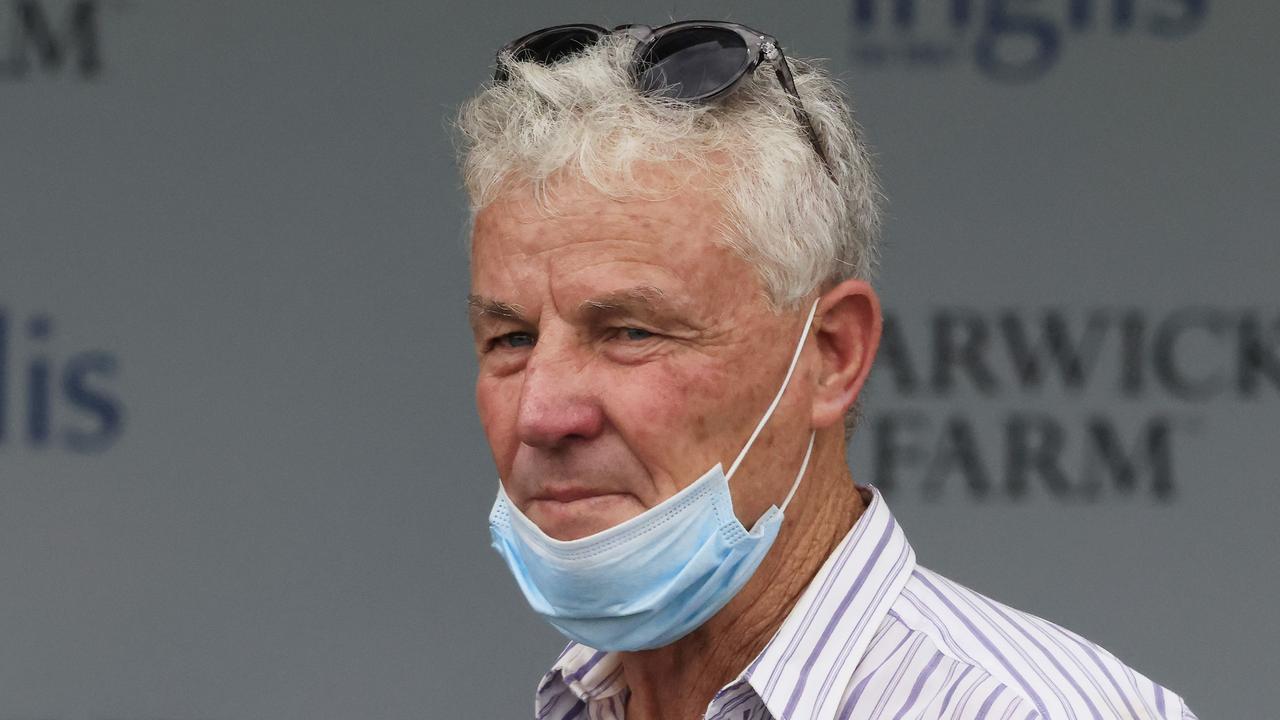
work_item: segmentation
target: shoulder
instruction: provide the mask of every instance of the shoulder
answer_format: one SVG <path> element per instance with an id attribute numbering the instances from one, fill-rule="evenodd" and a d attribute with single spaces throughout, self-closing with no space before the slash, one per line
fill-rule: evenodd
<path id="1" fill-rule="evenodd" d="M 955 652 L 932 634 L 921 630 L 891 610 L 876 631 L 840 701 L 839 719 L 868 720 L 890 717 L 923 720 L 963 720 L 980 718 L 1014 720 L 1033 720 L 1042 716 L 1020 690 L 977 663 Z"/>
<path id="2" fill-rule="evenodd" d="M 871 657 L 877 652 L 906 652 L 931 664 L 933 711 L 921 717 L 1040 719 L 1081 718 L 1185 720 L 1193 717 L 1180 697 L 1133 670 L 1104 649 L 1051 622 L 997 602 L 926 569 L 917 567 L 894 604 L 863 664 L 869 666 L 899 664 Z"/>

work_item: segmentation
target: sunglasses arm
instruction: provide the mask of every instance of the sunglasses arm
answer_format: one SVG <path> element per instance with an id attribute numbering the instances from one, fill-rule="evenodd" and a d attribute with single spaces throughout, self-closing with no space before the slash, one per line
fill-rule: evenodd
<path id="1" fill-rule="evenodd" d="M 780 47 L 773 45 L 776 58 L 768 58 L 774 67 L 778 80 L 790 97 L 795 115 L 832 180 L 836 182 L 836 176 L 833 167 L 808 113 L 805 110 L 795 85 L 789 65 Z"/>

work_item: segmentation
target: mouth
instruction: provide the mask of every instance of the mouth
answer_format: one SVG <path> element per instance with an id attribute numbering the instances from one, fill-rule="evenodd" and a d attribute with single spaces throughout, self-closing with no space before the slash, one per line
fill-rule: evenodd
<path id="1" fill-rule="evenodd" d="M 633 496 L 628 493 L 575 489 L 567 489 L 542 493 L 530 499 L 525 514 L 552 537 L 565 540 L 583 537 L 615 525 L 635 513 Z"/>
<path id="2" fill-rule="evenodd" d="M 561 492 L 536 496 L 530 499 L 529 504 L 530 508 L 537 508 L 543 510 L 557 512 L 587 512 L 602 508 L 629 495 L 622 493 L 589 491 Z"/>
<path id="3" fill-rule="evenodd" d="M 538 501 L 564 504 L 568 504 L 582 500 L 619 494 L 614 492 L 582 487 L 563 487 L 554 489 L 547 489 L 531 497 L 531 502 Z"/>

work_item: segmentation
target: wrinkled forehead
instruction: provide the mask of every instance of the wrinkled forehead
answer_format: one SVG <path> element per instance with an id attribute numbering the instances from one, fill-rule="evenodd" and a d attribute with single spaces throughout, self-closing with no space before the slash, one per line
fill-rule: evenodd
<path id="1" fill-rule="evenodd" d="M 595 216 L 625 215 L 642 227 L 659 221 L 670 224 L 683 218 L 690 225 L 713 225 L 726 230 L 730 224 L 726 215 L 731 170 L 722 154 L 710 154 L 676 160 L 631 162 L 625 166 L 586 175 L 577 166 L 564 166 L 544 172 L 522 167 L 510 169 L 492 192 L 483 193 L 485 205 L 474 213 L 473 238 L 484 222 L 503 221 L 508 223 L 570 226 L 576 223 L 590 223 Z"/>
<path id="2" fill-rule="evenodd" d="M 722 196 L 713 188 L 687 181 L 675 185 L 670 176 L 660 176 L 626 194 L 606 193 L 585 180 L 567 179 L 549 187 L 526 183 L 510 186 L 476 214 L 471 237 L 471 273 L 473 292 L 506 303 L 549 286 L 553 292 L 576 293 L 620 290 L 630 286 L 655 288 L 664 293 L 685 296 L 693 302 L 718 302 L 733 294 L 759 295 L 760 284 L 752 267 L 730 246 L 735 228 L 726 216 Z"/>

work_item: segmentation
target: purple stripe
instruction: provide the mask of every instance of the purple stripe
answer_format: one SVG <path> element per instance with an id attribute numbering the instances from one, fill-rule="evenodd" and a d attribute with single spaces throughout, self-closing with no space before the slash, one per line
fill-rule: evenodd
<path id="1" fill-rule="evenodd" d="M 1166 709 L 1164 697 L 1164 689 L 1159 685 L 1153 682 L 1154 693 L 1156 698 L 1157 707 L 1159 714 L 1163 717 L 1166 713 Z"/>
<path id="2" fill-rule="evenodd" d="M 596 651 L 590 659 L 580 667 L 571 675 L 566 679 L 569 681 L 580 681 L 607 653 L 604 651 Z"/>
<path id="3" fill-rule="evenodd" d="M 735 706 L 753 698 L 759 698 L 754 689 L 749 685 L 744 685 L 734 688 L 736 692 L 727 692 L 717 696 L 717 699 L 721 699 L 725 709 L 731 709 Z"/>
<path id="4" fill-rule="evenodd" d="M 845 699 L 839 713 L 839 719 L 844 720 L 849 718 L 858 701 L 865 690 L 867 685 L 892 658 L 905 643 L 912 638 L 912 633 L 908 631 L 893 649 L 877 667 L 870 669 L 862 680 L 855 686 L 853 690 Z"/>
<path id="5" fill-rule="evenodd" d="M 575 641 L 570 641 L 561 651 L 554 662 L 558 663 L 571 649 L 575 648 L 579 644 Z"/>
<path id="6" fill-rule="evenodd" d="M 1049 659 L 1051 663 L 1063 677 L 1065 677 L 1078 694 L 1084 701 L 1095 720 L 1102 720 L 1102 716 L 1092 701 L 1077 682 L 1072 674 L 1068 673 L 1055 656 L 1019 623 L 1001 610 L 998 604 L 979 594 L 979 598 L 1009 624 L 1016 629 L 1041 651 L 1043 655 Z M 1074 718 L 1074 713 L 1070 708 L 1068 703 L 1068 710 Z"/>
<path id="7" fill-rule="evenodd" d="M 817 644 L 803 665 L 800 677 L 784 709 L 783 716 L 790 717 L 799 701 L 810 673 L 820 653 L 854 598 L 863 585 L 892 536 L 893 524 L 886 524 L 884 532 L 868 560 L 864 565 L 852 586 L 842 599 L 835 613 L 829 618 Z"/>
<path id="8" fill-rule="evenodd" d="M 913 686 L 905 703 L 899 711 L 893 716 L 893 720 L 900 720 L 911 707 L 913 707 L 921 692 L 924 685 L 936 669 L 943 657 L 940 653 L 935 652 L 933 656 L 920 675 Z"/>
<path id="9" fill-rule="evenodd" d="M 1141 692 L 1138 680 L 1136 675 L 1132 668 L 1127 665 L 1122 665 L 1136 697 L 1142 704 L 1147 711 L 1153 711 L 1146 698 Z"/>
<path id="10" fill-rule="evenodd" d="M 985 720 L 991 708 L 1001 691 L 1005 689 L 1006 685 L 999 684 L 987 698 L 975 716 L 975 720 Z"/>
<path id="11" fill-rule="evenodd" d="M 581 714 L 586 709 L 586 702 L 580 700 L 566 715 L 562 716 L 561 720 L 571 720 Z"/>
<path id="12" fill-rule="evenodd" d="M 944 698 L 943 703 L 939 711 L 941 713 L 946 711 L 950 704 L 953 695 L 960 685 L 966 675 L 974 669 L 974 665 L 968 665 L 963 670 L 948 690 Z"/>
<path id="13" fill-rule="evenodd" d="M 585 695 L 593 696 L 603 688 L 619 676 L 624 671 L 620 662 L 615 668 L 597 683 L 586 691 Z"/>
<path id="14" fill-rule="evenodd" d="M 956 705 L 956 711 L 958 713 L 969 706 L 969 702 L 973 695 L 990 680 L 995 681 L 990 675 L 985 676 L 987 677 L 975 679 L 961 695 L 959 700 Z"/>
<path id="15" fill-rule="evenodd" d="M 908 638 L 915 634 L 915 640 L 904 654 L 905 658 L 899 659 L 896 667 L 889 679 L 884 685 L 879 699 L 873 709 L 872 716 L 877 718 L 882 716 L 882 712 L 886 704 L 910 669 L 911 661 L 919 648 L 924 642 L 925 638 L 922 634 L 908 633 Z M 893 657 L 891 656 L 885 659 L 886 664 Z M 897 648 L 893 653 L 897 655 Z"/>
<path id="16" fill-rule="evenodd" d="M 1026 615 L 1027 620 L 1041 631 L 1046 639 L 1062 651 L 1062 656 L 1067 658 L 1080 670 L 1080 674 L 1088 680 L 1090 684 L 1098 693 L 1098 697 L 1107 703 L 1110 712 L 1117 717 L 1121 714 L 1107 693 L 1098 682 L 1096 674 L 1088 671 L 1077 656 L 1057 638 L 1069 636 L 1068 631 L 1048 621 L 1033 615 Z"/>
<path id="17" fill-rule="evenodd" d="M 551 703 L 542 707 L 537 713 L 536 718 L 540 719 L 546 717 L 561 701 L 567 697 L 566 693 L 563 691 L 553 699 Z"/>
<path id="18" fill-rule="evenodd" d="M 734 709 L 743 703 L 754 699 L 759 701 L 759 697 L 751 686 L 745 685 L 742 689 L 741 694 L 726 703 L 720 712 L 728 712 Z"/>
<path id="19" fill-rule="evenodd" d="M 1097 654 L 1087 642 L 1083 642 L 1079 639 L 1068 634 L 1067 637 L 1078 644 L 1103 672 L 1123 701 L 1127 709 L 1131 716 L 1138 716 L 1124 691 Z"/>
<path id="20" fill-rule="evenodd" d="M 862 539 L 879 518 L 881 505 L 877 496 L 855 524 L 851 537 L 845 542 L 843 550 L 831 570 L 824 579 L 821 588 L 808 609 L 800 626 L 792 636 L 764 686 L 766 695 L 771 694 L 780 678 L 783 667 L 788 663 L 798 648 L 799 643 L 808 633 L 809 629 L 816 618 L 819 608 L 835 583 L 843 574 L 845 566 L 856 553 Z M 772 648 L 772 639 L 746 672 L 747 677 L 751 677 L 760 661 Z M 891 517 L 889 525 L 893 524 Z"/>
<path id="21" fill-rule="evenodd" d="M 969 618 L 962 614 L 959 609 L 934 586 L 922 573 L 917 572 L 913 574 L 939 598 L 966 627 L 996 658 L 1005 668 L 1023 687 L 1033 700 L 1038 710 L 1044 715 L 1048 715 L 1042 700 L 1025 679 L 994 645 L 989 638 L 978 629 Z"/>
<path id="22" fill-rule="evenodd" d="M 951 686 L 948 690 L 946 696 L 942 698 L 942 707 L 938 708 L 938 712 L 946 712 L 947 707 L 951 705 L 951 696 L 954 696 L 956 689 L 960 687 L 961 680 L 964 680 L 964 676 L 969 674 L 973 669 L 973 665 L 965 665 L 965 669 L 960 671 L 960 675 Z"/>
<path id="23" fill-rule="evenodd" d="M 939 635 L 949 650 L 967 664 L 977 666 L 981 664 L 966 653 L 960 643 L 955 640 L 951 633 L 950 629 L 924 601 L 912 593 L 909 586 L 903 590 L 902 596 L 927 620 L 931 623 L 932 627 Z M 901 619 L 897 614 L 891 611 L 893 615 Z"/>
<path id="24" fill-rule="evenodd" d="M 830 693 L 837 673 L 844 667 L 854 647 L 863 636 L 864 630 L 869 621 L 881 619 L 869 612 L 871 609 L 881 607 L 886 596 L 894 584 L 894 580 L 900 576 L 907 565 L 912 555 L 909 545 L 903 543 L 899 555 L 889 568 L 884 581 L 880 583 L 870 602 L 866 603 L 867 611 L 862 613 L 852 631 L 847 633 L 835 660 L 830 665 L 819 692 L 819 697 L 824 697 Z M 856 672 L 856 661 L 853 665 Z"/>
<path id="25" fill-rule="evenodd" d="M 1010 636 L 996 619 L 984 612 L 982 608 L 971 597 L 978 597 L 993 608 L 1008 625 L 1016 625 L 1008 616 L 1001 613 L 995 605 L 988 599 L 976 593 L 968 593 L 957 590 L 956 595 L 959 601 L 964 603 L 968 608 L 972 610 L 975 616 L 986 621 L 998 636 L 1012 647 L 1026 667 L 1031 668 L 1042 681 L 1054 694 L 1063 706 L 1071 720 L 1075 720 L 1076 716 L 1073 708 L 1059 687 L 1059 684 L 1051 680 L 1041 668 L 1040 664 L 1033 661 L 1022 645 L 1018 643 Z M 1026 687 L 1030 693 L 1030 687 Z"/>
<path id="26" fill-rule="evenodd" d="M 866 676 L 855 686 L 841 709 L 838 720 L 846 720 L 850 717 L 858 699 L 865 690 L 870 681 L 874 677 L 874 673 Z"/>

